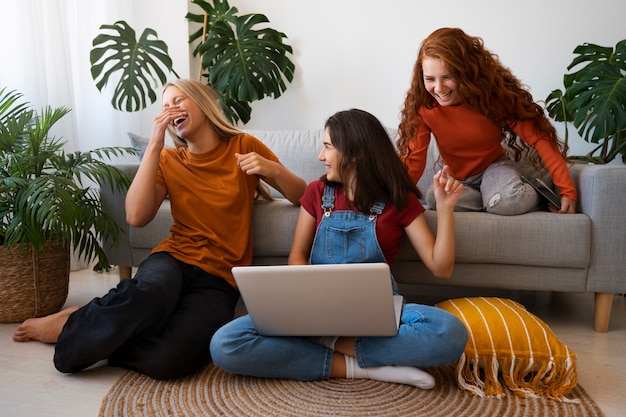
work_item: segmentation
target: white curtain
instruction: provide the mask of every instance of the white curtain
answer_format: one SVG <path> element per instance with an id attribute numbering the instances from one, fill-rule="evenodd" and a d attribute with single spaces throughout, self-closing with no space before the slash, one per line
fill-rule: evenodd
<path id="1" fill-rule="evenodd" d="M 53 107 L 66 106 L 72 111 L 56 124 L 53 134 L 67 142 L 66 152 L 84 151 L 104 146 L 129 146 L 128 131 L 149 137 L 154 116 L 158 113 L 159 102 L 138 113 L 127 113 L 114 110 L 110 102 L 114 85 L 107 86 L 104 92 L 98 91 L 95 81 L 91 78 L 89 55 L 93 40 L 100 32 L 99 26 L 125 20 L 136 30 L 138 38 L 145 27 L 156 29 L 160 39 L 167 43 L 177 72 L 182 75 L 189 73 L 188 23 L 185 19 L 188 6 L 188 0 L 0 0 L 0 88 L 5 88 L 9 91 L 15 90 L 23 94 L 23 99 L 38 109 L 49 105 Z M 137 161 L 135 156 L 127 156 L 111 162 Z M 73 270 L 88 266 L 74 259 L 72 263 Z"/>
<path id="2" fill-rule="evenodd" d="M 55 107 L 66 106 L 72 109 L 71 113 L 58 123 L 55 134 L 67 141 L 67 151 L 86 150 L 105 145 L 128 145 L 124 132 L 141 123 L 135 115 L 114 111 L 109 103 L 109 95 L 98 91 L 90 74 L 89 52 L 92 40 L 98 33 L 100 25 L 122 19 L 131 22 L 134 14 L 133 2 L 119 0 L 0 0 L 1 21 L 0 32 L 0 86 L 21 92 L 26 100 L 36 108 L 48 105 Z"/>
<path id="3" fill-rule="evenodd" d="M 121 19 L 130 19 L 133 14 L 132 2 L 120 0 L 0 0 L 1 23 L 0 28 L 0 88 L 17 91 L 23 94 L 23 99 L 38 109 L 48 105 L 54 107 L 65 106 L 73 110 L 55 125 L 54 135 L 66 141 L 66 151 L 87 150 L 102 146 L 129 146 L 125 131 L 132 130 L 141 123 L 136 115 L 114 111 L 109 102 L 109 95 L 100 93 L 90 75 L 89 53 L 92 40 L 97 34 L 100 26 L 105 23 L 109 24 Z M 72 269 L 79 269 L 89 266 L 73 258 Z"/>

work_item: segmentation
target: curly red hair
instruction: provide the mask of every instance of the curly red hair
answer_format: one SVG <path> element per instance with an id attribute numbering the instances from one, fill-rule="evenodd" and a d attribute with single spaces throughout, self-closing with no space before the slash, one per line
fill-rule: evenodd
<path id="1" fill-rule="evenodd" d="M 458 28 L 440 28 L 427 37 L 422 43 L 414 66 L 411 86 L 407 93 L 401 115 L 397 145 L 401 156 L 405 159 L 410 155 L 409 142 L 415 137 L 421 122 L 418 112 L 421 107 L 432 108 L 437 102 L 424 86 L 422 64 L 425 57 L 442 59 L 452 77 L 456 79 L 460 96 L 464 103 L 488 118 L 501 128 L 503 142 L 513 153 L 514 159 L 518 161 L 521 157 L 524 149 L 530 146 L 518 139 L 512 128 L 516 121 L 532 119 L 537 130 L 545 132 L 554 147 L 567 159 L 567 146 L 559 140 L 555 129 L 546 116 L 542 107 L 534 101 L 526 86 L 512 74 L 511 70 L 503 65 L 497 56 L 486 49 L 481 38 L 467 35 L 464 31 Z M 540 163 L 538 155 L 531 151 L 531 163 L 536 166 Z"/>

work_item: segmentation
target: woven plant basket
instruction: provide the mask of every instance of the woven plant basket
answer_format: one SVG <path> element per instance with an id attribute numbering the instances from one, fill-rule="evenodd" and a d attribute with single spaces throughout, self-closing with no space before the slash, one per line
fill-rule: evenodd
<path id="1" fill-rule="evenodd" d="M 27 251 L 14 246 L 11 250 L 0 245 L 0 262 L 2 266 L 0 274 L 0 322 L 10 323 L 23 321 L 32 317 L 40 317 L 57 312 L 63 307 L 68 295 L 70 267 L 70 255 L 68 246 L 61 246 L 51 241 L 46 244 L 44 251 L 36 253 L 29 244 Z"/>

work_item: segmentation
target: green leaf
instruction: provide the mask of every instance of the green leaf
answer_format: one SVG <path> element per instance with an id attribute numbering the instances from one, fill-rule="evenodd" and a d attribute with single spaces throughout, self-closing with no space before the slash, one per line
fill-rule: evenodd
<path id="1" fill-rule="evenodd" d="M 18 245 L 22 247 L 29 243 L 37 250 L 42 250 L 48 240 L 54 239 L 64 244 L 71 244 L 80 256 L 88 261 L 97 258 L 99 267 L 108 267 L 108 260 L 99 242 L 106 241 L 116 242 L 119 236 L 121 229 L 109 215 L 105 213 L 99 199 L 99 191 L 84 179 L 88 179 L 102 186 L 107 185 L 120 191 L 129 186 L 130 180 L 121 170 L 105 163 L 103 159 L 135 152 L 129 148 L 105 147 L 86 152 L 76 152 L 67 154 L 63 151 L 64 141 L 51 135 L 52 127 L 71 110 L 65 107 L 52 108 L 47 106 L 37 113 L 19 101 L 20 94 L 11 93 L 7 95 L 2 88 L 0 92 L 0 112 L 5 116 L 0 124 L 0 131 L 4 132 L 0 145 L 0 243 L 8 247 Z"/>
<path id="2" fill-rule="evenodd" d="M 565 93 L 555 89 L 547 98 L 547 111 L 554 120 L 559 121 L 570 122 L 576 127 L 579 134 L 586 142 L 600 144 L 592 153 L 587 155 L 588 160 L 607 162 L 624 151 L 623 138 L 626 132 L 626 40 L 622 40 L 613 48 L 586 43 L 578 46 L 574 49 L 575 56 L 567 69 L 573 71 L 564 75 Z M 599 152 L 600 156 L 595 156 L 594 152 Z"/>
<path id="3" fill-rule="evenodd" d="M 198 44 L 196 50 L 202 57 L 202 67 L 210 85 L 223 97 L 223 108 L 227 115 L 239 114 L 238 118 L 230 120 L 246 120 L 250 115 L 237 113 L 242 109 L 237 105 L 228 109 L 229 104 L 257 101 L 269 96 L 278 99 L 286 89 L 286 81 L 292 82 L 296 66 L 286 55 L 292 53 L 292 48 L 284 42 L 285 34 L 269 28 L 257 28 L 258 26 L 269 22 L 266 16 L 259 14 L 236 15 L 236 8 L 225 9 L 229 3 L 215 1 L 215 8 L 208 7 L 202 0 L 195 0 L 196 4 L 205 4 L 203 8 L 209 15 L 209 23 L 205 41 Z M 198 37 L 197 32 L 190 37 L 190 42 Z M 193 21 L 198 21 L 199 17 L 195 15 Z"/>
<path id="4" fill-rule="evenodd" d="M 145 29 L 140 38 L 136 39 L 135 31 L 124 21 L 119 21 L 111 25 L 101 25 L 100 30 L 118 32 L 114 34 L 102 33 L 93 40 L 93 48 L 90 53 L 91 73 L 97 87 L 101 91 L 108 83 L 113 81 L 112 76 L 119 73 L 111 103 L 115 109 L 129 111 L 140 111 L 148 106 L 147 98 L 152 103 L 156 102 L 157 95 L 154 88 L 163 85 L 167 79 L 165 70 L 175 74 L 166 43 L 158 39 L 157 32 L 149 28 Z"/>

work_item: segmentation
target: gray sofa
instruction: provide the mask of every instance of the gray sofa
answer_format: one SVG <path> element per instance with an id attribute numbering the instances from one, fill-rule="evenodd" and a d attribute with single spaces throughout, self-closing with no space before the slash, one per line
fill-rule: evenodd
<path id="1" fill-rule="evenodd" d="M 626 164 L 602 165 L 573 164 L 571 171 L 579 193 L 577 215 L 560 215 L 541 210 L 517 216 L 503 216 L 474 212 L 455 213 L 455 225 L 457 237 L 456 264 L 453 275 L 449 280 L 436 279 L 423 265 L 406 239 L 393 268 L 393 273 L 402 290 L 415 285 L 468 287 L 489 289 L 530 290 L 595 293 L 595 331 L 607 332 L 614 295 L 626 293 Z M 125 222 L 124 195 L 112 193 L 104 187 L 101 196 L 103 205 L 125 231 L 122 240 L 115 247 L 105 244 L 110 263 L 119 266 L 120 278 L 130 277 L 132 267 L 137 266 L 147 257 L 151 249 L 167 235 L 172 221 L 169 202 L 165 201 L 152 222 L 144 228 L 129 227 Z M 254 265 L 286 264 L 299 208 L 279 198 L 273 201 L 257 201 L 253 215 Z M 322 176 L 323 166 L 317 159 L 321 146 L 322 129 L 295 131 L 249 131 L 272 149 L 286 166 L 309 182 Z M 432 179 L 432 172 L 427 172 L 418 185 L 423 193 Z M 435 233 L 436 213 L 428 209 L 424 215 Z M 139 163 L 120 166 L 132 178 Z"/>

